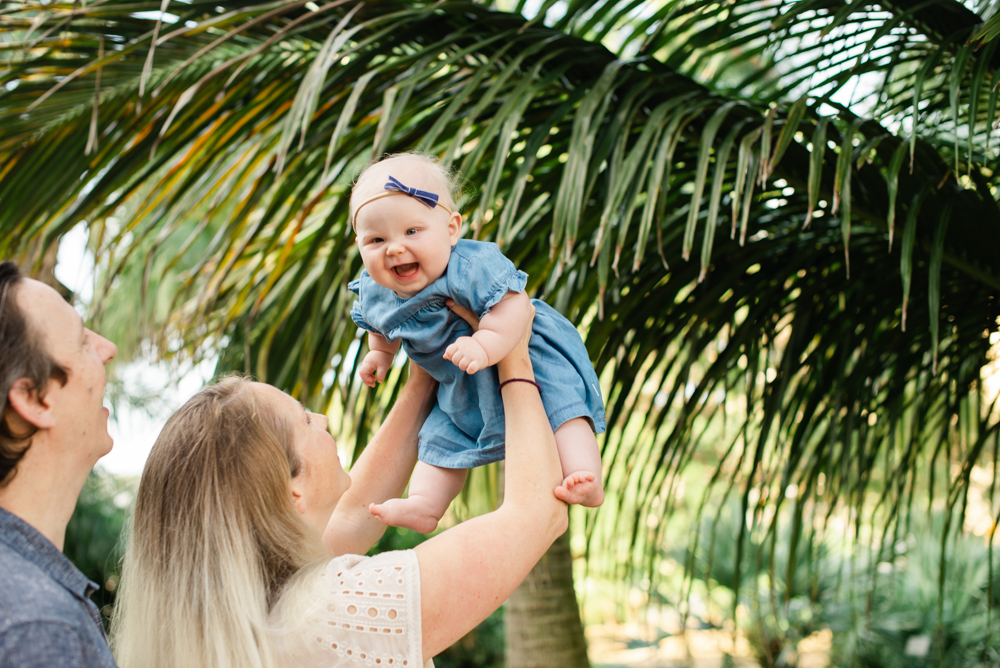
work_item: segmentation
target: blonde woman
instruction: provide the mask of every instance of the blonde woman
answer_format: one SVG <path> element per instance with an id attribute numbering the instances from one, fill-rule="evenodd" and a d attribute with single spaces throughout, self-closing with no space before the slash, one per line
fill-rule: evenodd
<path id="1" fill-rule="evenodd" d="M 369 505 L 400 496 L 414 468 L 419 428 L 434 402 L 435 382 L 412 364 L 409 379 L 388 417 L 349 474 L 342 469 L 324 417 L 307 412 L 297 401 L 270 386 L 231 378 L 200 392 L 171 417 L 155 444 L 140 483 L 112 630 L 112 647 L 120 667 L 180 667 L 365 666 L 388 668 L 419 666 L 466 634 L 505 600 L 567 524 L 567 507 L 553 495 L 563 478 L 553 434 L 535 386 L 528 351 L 530 324 L 519 346 L 498 364 L 504 403 L 507 433 L 505 499 L 500 509 L 445 531 L 412 550 L 363 557 L 386 527 L 369 512 Z"/>

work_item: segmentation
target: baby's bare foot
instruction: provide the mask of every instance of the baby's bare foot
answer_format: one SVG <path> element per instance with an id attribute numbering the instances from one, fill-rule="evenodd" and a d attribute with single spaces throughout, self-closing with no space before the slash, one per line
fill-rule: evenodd
<path id="1" fill-rule="evenodd" d="M 411 497 L 406 499 L 391 499 L 382 504 L 370 504 L 368 511 L 386 525 L 404 528 L 423 533 L 431 533 L 436 529 L 439 518 L 427 507 L 431 504 L 421 497 Z"/>
<path id="2" fill-rule="evenodd" d="M 594 473 L 588 472 L 576 472 L 566 477 L 561 485 L 555 489 L 556 497 L 568 504 L 576 504 L 588 507 L 597 507 L 602 505 L 605 496 L 602 485 L 598 482 Z"/>

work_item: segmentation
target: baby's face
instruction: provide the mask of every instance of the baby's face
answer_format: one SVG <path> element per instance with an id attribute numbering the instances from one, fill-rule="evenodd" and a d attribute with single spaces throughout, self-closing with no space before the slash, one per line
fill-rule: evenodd
<path id="1" fill-rule="evenodd" d="M 414 198 L 400 194 L 377 199 L 362 207 L 356 219 L 357 241 L 365 268 L 376 283 L 405 298 L 413 297 L 443 275 L 447 268 L 451 250 L 460 237 L 461 214 L 450 214 L 442 207 L 430 208 Z M 404 185 L 441 193 L 440 186 L 428 188 L 411 175 L 408 181 L 406 171 L 399 169 L 392 172 Z"/>

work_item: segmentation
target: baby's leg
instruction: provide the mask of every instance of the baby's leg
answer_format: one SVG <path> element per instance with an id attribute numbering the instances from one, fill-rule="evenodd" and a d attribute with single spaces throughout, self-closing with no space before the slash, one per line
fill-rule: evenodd
<path id="1" fill-rule="evenodd" d="M 467 474 L 467 469 L 449 469 L 435 466 L 418 461 L 410 482 L 408 499 L 391 499 L 381 504 L 371 504 L 368 510 L 385 524 L 409 529 L 422 533 L 429 533 L 435 530 L 439 521 L 453 499 L 462 490 Z"/>
<path id="2" fill-rule="evenodd" d="M 557 497 L 567 503 L 593 507 L 600 506 L 604 500 L 604 492 L 602 482 L 602 467 L 599 448 L 595 435 L 588 422 L 583 418 L 574 418 L 561 425 L 554 434 L 565 478 L 561 486 L 557 487 L 555 493 Z"/>

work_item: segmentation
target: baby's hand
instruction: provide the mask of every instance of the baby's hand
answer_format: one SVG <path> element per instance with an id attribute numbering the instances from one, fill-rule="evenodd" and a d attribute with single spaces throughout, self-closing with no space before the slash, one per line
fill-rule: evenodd
<path id="1" fill-rule="evenodd" d="M 488 355 L 482 346 L 472 336 L 464 336 L 459 338 L 447 348 L 444 354 L 444 358 L 449 360 L 461 369 L 471 375 L 484 368 L 489 366 Z"/>
<path id="2" fill-rule="evenodd" d="M 362 381 L 369 387 L 374 388 L 377 382 L 383 381 L 394 359 L 394 355 L 383 351 L 369 351 L 363 360 L 360 367 L 360 373 Z"/>

